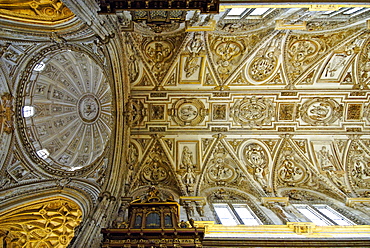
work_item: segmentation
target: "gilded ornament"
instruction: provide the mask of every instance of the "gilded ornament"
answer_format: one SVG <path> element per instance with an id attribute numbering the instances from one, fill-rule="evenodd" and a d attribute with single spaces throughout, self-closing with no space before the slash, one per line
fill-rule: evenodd
<path id="1" fill-rule="evenodd" d="M 306 101 L 299 109 L 299 113 L 303 121 L 312 125 L 329 125 L 333 123 L 343 116 L 343 106 L 339 104 L 334 100 L 329 98 L 315 98 Z"/>
<path id="2" fill-rule="evenodd" d="M 12 133 L 14 128 L 13 117 L 14 117 L 13 104 L 13 97 L 8 93 L 6 93 L 1 96 L 0 107 L 0 135 L 4 132 L 8 134 Z"/>
<path id="3" fill-rule="evenodd" d="M 273 116 L 273 104 L 271 100 L 266 99 L 262 97 L 261 98 L 257 98 L 254 96 L 250 98 L 245 97 L 243 100 L 237 100 L 231 110 L 230 116 L 233 118 L 234 122 L 242 125 L 246 125 L 252 127 L 266 125 L 270 124 L 272 120 Z"/>
<path id="4" fill-rule="evenodd" d="M 62 198 L 53 198 L 49 199 L 44 199 L 11 209 L 4 212 L 0 213 L 0 230 L 6 231 L 4 235 L 0 233 L 3 239 L 2 245 L 9 247 L 67 247 L 74 235 L 74 229 L 82 222 L 82 212 L 79 206 L 70 200 Z"/>
<path id="5" fill-rule="evenodd" d="M 240 60 L 242 55 L 246 52 L 246 44 L 247 40 L 243 40 L 240 38 L 232 37 L 210 36 L 210 46 L 211 50 L 214 55 L 215 63 L 217 67 L 217 71 L 219 74 L 222 80 L 225 80 L 230 74 L 232 70 L 237 64 Z"/>
<path id="6" fill-rule="evenodd" d="M 244 149 L 243 153 L 244 157 L 244 160 L 249 168 L 250 168 L 254 178 L 264 189 L 267 189 L 268 185 L 267 183 L 269 175 L 268 166 L 268 158 L 265 150 L 260 144 L 256 143 L 252 143 L 247 145 Z"/>
<path id="7" fill-rule="evenodd" d="M 276 71 L 279 63 L 278 59 L 280 54 L 280 50 L 281 42 L 282 35 L 277 35 L 273 40 L 269 42 L 263 47 L 259 49 L 254 58 L 247 68 L 248 76 L 251 80 L 250 80 L 252 84 L 258 84 L 262 83 L 271 77 Z"/>
<path id="8" fill-rule="evenodd" d="M 181 126 L 189 125 L 192 126 L 197 125 L 203 121 L 208 113 L 208 109 L 205 109 L 205 107 L 202 101 L 195 99 L 185 99 L 185 98 L 179 100 L 173 104 L 173 108 L 169 110 L 169 114 L 176 123 Z"/>
<path id="9" fill-rule="evenodd" d="M 358 140 L 354 140 L 351 144 L 348 153 L 347 161 L 348 167 L 348 172 L 353 185 L 357 189 L 368 189 L 370 186 L 370 153 L 366 147 L 362 142 Z"/>
<path id="10" fill-rule="evenodd" d="M 8 3 L 5 1 L 0 2 L 0 14 L 7 17 L 8 19 L 12 19 L 18 21 L 33 23 L 37 22 L 44 24 L 53 24 L 67 21 L 74 17 L 74 14 L 59 0 L 55 0 L 51 1 L 47 0 L 41 0 L 37 1 L 31 0 L 15 0 L 10 3 Z"/>

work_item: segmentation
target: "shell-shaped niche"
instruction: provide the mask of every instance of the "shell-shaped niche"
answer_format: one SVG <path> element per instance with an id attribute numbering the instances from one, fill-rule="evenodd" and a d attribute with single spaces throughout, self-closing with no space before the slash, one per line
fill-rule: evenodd
<path id="1" fill-rule="evenodd" d="M 97 160 L 103 153 L 111 134 L 112 126 L 112 93 L 105 73 L 95 60 L 85 53 L 71 50 L 65 50 L 60 52 L 46 55 L 42 60 L 31 66 L 30 75 L 30 85 L 23 91 L 29 91 L 23 99 L 22 113 L 24 121 L 27 142 L 36 159 L 44 165 L 46 169 L 55 172 L 82 171 Z"/>

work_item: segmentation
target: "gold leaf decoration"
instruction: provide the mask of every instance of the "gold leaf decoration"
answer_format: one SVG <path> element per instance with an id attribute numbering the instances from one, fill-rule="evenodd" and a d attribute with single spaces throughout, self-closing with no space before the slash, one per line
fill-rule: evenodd
<path id="1" fill-rule="evenodd" d="M 0 214 L 0 238 L 5 243 L 5 247 L 41 247 L 60 248 L 67 247 L 74 235 L 74 230 L 80 223 L 82 219 L 82 212 L 79 206 L 70 200 L 63 198 L 48 198 L 17 207 L 4 212 Z"/>

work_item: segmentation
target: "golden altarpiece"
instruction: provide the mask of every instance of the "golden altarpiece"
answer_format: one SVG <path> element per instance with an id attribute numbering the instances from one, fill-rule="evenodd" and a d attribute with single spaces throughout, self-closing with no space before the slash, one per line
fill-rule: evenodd
<path id="1" fill-rule="evenodd" d="M 370 6 L 367 0 L 352 1 L 288 2 L 189 0 L 180 1 L 70 0 L 0 0 L 0 247 L 109 247 L 115 242 L 118 247 L 176 247 L 370 247 Z M 144 198 L 152 185 L 164 196 L 160 199 L 152 191 L 152 198 Z M 143 237 L 147 230 L 150 238 L 140 240 L 137 236 Z"/>

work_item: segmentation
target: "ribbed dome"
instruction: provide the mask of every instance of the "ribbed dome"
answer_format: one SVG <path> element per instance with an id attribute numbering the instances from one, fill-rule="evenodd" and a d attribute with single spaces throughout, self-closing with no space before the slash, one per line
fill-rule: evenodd
<path id="1" fill-rule="evenodd" d="M 111 107 L 112 97 L 110 88 L 107 79 L 100 66 L 86 54 L 73 51 L 66 51 L 51 55 L 35 66 L 31 76 L 31 84 L 29 95 L 25 100 L 25 106 L 30 106 L 34 108 L 34 115 L 28 117 L 23 108 L 29 138 L 38 156 L 48 162 L 53 168 L 72 171 L 82 168 L 92 163 L 101 155 L 110 136 L 112 124 Z"/>

